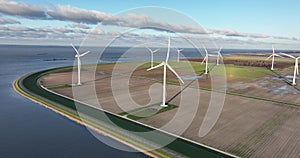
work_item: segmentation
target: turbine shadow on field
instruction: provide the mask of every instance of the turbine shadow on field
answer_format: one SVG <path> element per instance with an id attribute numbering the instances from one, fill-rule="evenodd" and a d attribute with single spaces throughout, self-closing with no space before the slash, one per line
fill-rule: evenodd
<path id="1" fill-rule="evenodd" d="M 166 102 L 166 104 L 168 104 L 173 100 L 179 95 L 188 87 L 196 80 L 199 78 L 197 78 L 193 80 L 183 88 L 177 93 Z M 213 65 L 212 68 L 207 72 L 209 73 L 212 69 L 213 71 L 213 69 L 217 64 Z M 203 72 L 198 75 L 198 76 L 202 76 L 205 72 L 204 70 Z"/>
<path id="2" fill-rule="evenodd" d="M 300 88 L 296 86 L 295 86 L 284 76 L 283 76 L 280 74 L 272 70 L 267 68 L 267 69 L 273 73 L 273 75 L 274 73 L 276 77 L 277 77 L 282 81 L 287 84 L 291 86 L 296 90 L 300 92 Z"/>

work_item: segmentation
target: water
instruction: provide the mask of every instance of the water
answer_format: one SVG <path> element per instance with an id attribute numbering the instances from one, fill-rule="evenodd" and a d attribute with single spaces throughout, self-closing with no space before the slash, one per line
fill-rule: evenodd
<path id="1" fill-rule="evenodd" d="M 39 70 L 62 66 L 73 65 L 74 54 L 69 47 L 59 47 L 15 46 L 0 46 L 0 98 L 1 102 L 0 107 L 0 158 L 28 157 L 41 157 L 45 158 L 62 157 L 86 157 L 90 158 L 97 157 L 147 157 L 141 153 L 131 153 L 117 150 L 106 145 L 99 141 L 93 136 L 89 132 L 85 127 L 73 122 L 62 116 L 21 96 L 15 92 L 12 87 L 12 82 L 17 78 L 25 74 Z M 120 144 L 120 143 L 106 137 L 106 141 L 111 141 Z"/>

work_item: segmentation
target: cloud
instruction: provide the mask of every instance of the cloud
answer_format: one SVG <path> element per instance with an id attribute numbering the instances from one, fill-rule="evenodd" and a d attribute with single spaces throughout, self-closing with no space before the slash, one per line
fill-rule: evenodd
<path id="1" fill-rule="evenodd" d="M 38 6 L 34 5 L 27 4 L 22 2 L 18 2 L 6 0 L 0 0 L 0 12 L 4 14 L 16 16 L 32 19 L 45 19 L 46 17 L 46 15 L 43 7 Z"/>
<path id="2" fill-rule="evenodd" d="M 0 9 L 0 13 L 22 17 L 32 19 L 55 20 L 76 22 L 77 23 L 96 24 L 101 23 L 104 25 L 111 25 L 128 27 L 135 28 L 148 29 L 152 29 L 160 31 L 164 31 L 169 30 L 173 32 L 188 33 L 206 34 L 208 32 L 204 29 L 199 27 L 193 27 L 181 25 L 176 25 L 152 19 L 152 18 L 146 15 L 136 14 L 129 14 L 125 16 L 118 16 L 108 13 L 98 11 L 94 10 L 88 10 L 75 7 L 68 5 L 58 5 L 52 8 L 48 7 L 44 7 L 32 5 L 24 3 L 4 0 L 0 0 L 1 4 Z"/>
<path id="3" fill-rule="evenodd" d="M 70 28 L 62 27 L 46 28 L 42 27 L 32 28 L 34 27 L 18 26 L 9 26 L 11 27 L 5 26 L 0 26 L 0 34 L 1 34 L 0 38 L 5 38 L 3 39 L 10 38 L 16 38 L 20 39 L 25 38 L 25 39 L 32 38 L 30 39 L 38 38 L 49 39 L 47 38 L 56 39 L 58 38 L 63 39 L 69 39 L 80 38 L 81 40 L 88 35 L 93 36 L 104 35 L 104 33 L 102 30 L 96 29 L 89 30 L 85 29 Z"/>
<path id="4" fill-rule="evenodd" d="M 80 29 L 90 29 L 90 27 L 83 24 L 97 24 L 119 26 L 133 28 L 146 29 L 150 29 L 160 31 L 183 33 L 196 34 L 213 34 L 225 36 L 229 37 L 258 38 L 268 38 L 290 40 L 300 40 L 294 37 L 284 37 L 272 36 L 264 34 L 254 33 L 249 33 L 239 32 L 235 30 L 231 29 L 206 29 L 201 27 L 167 23 L 163 21 L 156 20 L 147 15 L 137 14 L 132 14 L 134 13 L 123 15 L 121 16 L 94 10 L 90 10 L 74 7 L 70 5 L 57 5 L 52 7 L 42 6 L 33 5 L 25 3 L 6 0 L 0 0 L 0 13 L 8 15 L 26 18 L 30 19 L 51 20 L 67 21 L 72 22 L 76 22 L 76 24 L 69 25 L 67 26 L 74 29 L 58 28 L 53 31 L 68 33 L 81 33 L 86 32 Z M 18 23 L 17 21 L 10 21 L 10 23 Z M 9 23 L 6 21 L 1 23 Z"/>
<path id="5" fill-rule="evenodd" d="M 63 6 L 65 5 L 57 5 L 56 7 L 52 8 L 48 8 L 46 12 L 52 19 L 66 21 L 71 21 L 80 23 L 95 24 L 99 23 L 105 19 L 116 20 L 117 20 L 114 15 L 107 13 L 102 12 L 93 10 L 88 10 L 75 7 L 69 5 Z"/>
<path id="6" fill-rule="evenodd" d="M 248 33 L 238 32 L 232 29 L 228 29 L 218 30 L 211 29 L 210 31 L 216 34 L 228 36 L 233 37 L 243 37 L 258 38 L 270 38 L 271 36 L 264 34 L 252 33 Z"/>
<path id="7" fill-rule="evenodd" d="M 288 37 L 278 36 L 274 36 L 271 38 L 277 39 L 286 40 L 290 40 L 299 41 L 300 39 L 295 37 Z"/>
<path id="8" fill-rule="evenodd" d="M 146 15 L 129 13 L 130 14 L 128 14 L 124 16 L 119 16 L 118 18 L 110 19 L 106 19 L 101 23 L 104 25 L 114 25 L 128 27 L 132 28 L 149 29 L 160 31 L 172 32 L 185 33 L 208 34 L 208 33 L 204 28 L 198 27 L 185 26 L 185 25 L 170 24 L 162 21 L 156 20 L 155 20 L 149 16 Z"/>
<path id="9" fill-rule="evenodd" d="M 21 22 L 11 19 L 7 19 L 3 18 L 0 17 L 0 25 L 11 24 L 21 24 Z"/>
<path id="10" fill-rule="evenodd" d="M 91 27 L 87 25 L 79 23 L 74 23 L 76 24 L 71 24 L 67 25 L 68 27 L 75 28 L 87 29 L 91 29 Z"/>
<path id="11" fill-rule="evenodd" d="M 111 25 L 127 27 L 134 28 L 147 29 L 151 29 L 161 31 L 169 31 L 183 33 L 188 33 L 207 34 L 207 31 L 205 29 L 198 27 L 192 27 L 181 25 L 176 25 L 156 20 L 146 15 L 136 14 L 131 13 L 124 16 L 118 16 L 111 14 L 93 10 L 88 10 L 74 7 L 69 5 L 65 6 L 61 5 L 58 5 L 55 7 L 47 10 L 47 13 L 52 19 L 64 21 L 70 21 L 80 23 L 92 24 L 96 24 L 100 23 L 104 25 Z"/>

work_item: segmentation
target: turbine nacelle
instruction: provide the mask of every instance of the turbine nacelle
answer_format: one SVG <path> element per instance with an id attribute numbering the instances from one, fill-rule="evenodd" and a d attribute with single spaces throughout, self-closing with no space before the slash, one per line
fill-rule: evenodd
<path id="1" fill-rule="evenodd" d="M 184 84 L 184 82 L 181 78 L 176 72 L 169 64 L 164 61 L 159 64 L 151 68 L 147 69 L 147 71 L 150 71 L 154 69 L 158 68 L 162 66 L 166 66 L 171 72 L 174 72 L 172 73 L 176 75 L 175 76 L 179 79 L 182 84 Z"/>
<path id="2" fill-rule="evenodd" d="M 180 49 L 176 48 L 177 52 L 179 53 L 183 51 L 183 49 Z"/>
<path id="3" fill-rule="evenodd" d="M 160 49 L 153 50 L 148 47 L 145 47 L 152 53 L 154 53 L 160 50 Z"/>

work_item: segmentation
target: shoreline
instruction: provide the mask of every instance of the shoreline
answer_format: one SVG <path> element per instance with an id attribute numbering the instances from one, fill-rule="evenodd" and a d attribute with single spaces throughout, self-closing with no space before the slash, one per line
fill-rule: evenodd
<path id="1" fill-rule="evenodd" d="M 13 82 L 13 88 L 15 92 L 16 92 L 25 98 L 26 98 L 36 103 L 61 115 L 67 118 L 72 121 L 77 123 L 81 125 L 89 128 L 101 134 L 119 142 L 132 148 L 148 156 L 156 158 L 160 158 L 158 156 L 137 146 L 123 140 L 111 134 L 110 133 L 95 127 L 79 119 L 74 116 L 73 117 L 67 114 L 61 109 L 59 111 L 59 108 L 55 107 L 52 105 L 43 101 L 41 101 L 33 96 L 29 96 L 30 94 L 21 89 L 18 84 L 20 77 Z"/>
<path id="2" fill-rule="evenodd" d="M 29 76 L 35 74 L 42 74 L 38 78 L 50 72 L 50 73 L 66 68 L 66 67 L 59 68 L 49 69 L 29 74 L 28 74 L 17 79 L 15 81 L 13 84 L 14 90 L 23 96 L 41 105 L 54 111 L 55 112 L 60 114 L 68 118 L 73 121 L 85 126 L 87 126 L 95 131 L 107 136 L 139 151 L 143 153 L 148 156 L 155 157 L 167 157 L 174 156 L 174 154 L 168 155 L 168 153 L 162 152 L 157 149 L 151 151 L 147 150 L 147 145 L 139 142 L 131 141 L 123 137 L 121 133 L 119 137 L 111 133 L 113 131 L 103 131 L 99 126 L 95 127 L 93 123 L 89 123 L 85 121 L 79 119 L 79 116 L 68 111 L 69 109 L 74 110 L 66 105 L 63 105 L 50 99 L 46 98 L 41 95 L 43 99 L 39 98 L 39 95 L 29 90 L 25 87 L 22 87 L 28 90 L 30 92 L 26 92 L 18 86 L 23 86 L 18 84 L 21 79 L 24 79 Z M 176 139 L 180 139 L 184 141 L 193 147 L 197 146 L 197 150 L 204 150 L 206 152 L 216 156 L 227 157 L 236 157 L 236 156 L 226 152 L 205 145 L 200 143 L 191 141 L 187 139 L 176 135 Z M 179 150 L 179 154 L 176 150 L 165 147 L 166 150 L 174 151 L 174 153 L 178 153 L 178 156 L 182 154 Z M 51 104 L 49 101 L 62 106 L 63 108 L 61 108 Z M 48 92 L 56 95 L 58 94 L 53 93 L 48 91 Z M 171 133 L 163 133 L 169 135 Z M 38 86 L 43 89 L 41 85 Z M 143 127 L 143 124 L 139 125 Z M 71 99 L 75 102 L 76 100 Z M 101 110 L 100 108 L 96 110 Z M 164 132 L 163 130 L 159 132 Z M 34 93 L 35 94 L 30 94 L 30 93 Z M 48 100 L 48 102 L 44 100 Z M 175 136 L 171 134 L 171 136 Z"/>

